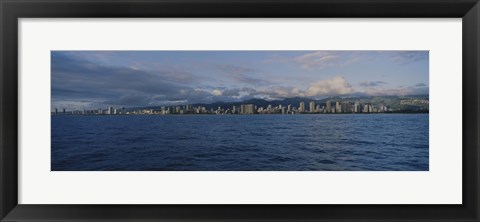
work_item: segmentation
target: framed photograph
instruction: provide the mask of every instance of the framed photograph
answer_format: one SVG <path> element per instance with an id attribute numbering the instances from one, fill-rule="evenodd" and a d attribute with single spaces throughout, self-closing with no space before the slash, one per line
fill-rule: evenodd
<path id="1" fill-rule="evenodd" d="M 477 0 L 354 1 L 332 0 L 295 1 L 285 0 L 263 1 L 166 1 L 162 0 L 134 1 L 47 0 L 27 1 L 4 1 L 0 3 L 1 18 L 0 175 L 0 221 L 180 221 L 308 221 L 479 221 L 479 143 L 478 138 L 479 37 L 480 7 Z"/>

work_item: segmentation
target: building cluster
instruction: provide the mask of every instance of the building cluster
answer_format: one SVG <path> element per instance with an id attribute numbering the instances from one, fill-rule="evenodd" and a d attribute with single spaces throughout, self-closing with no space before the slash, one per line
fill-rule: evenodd
<path id="1" fill-rule="evenodd" d="M 403 105 L 427 105 L 429 104 L 429 100 L 425 99 L 407 99 L 403 100 L 400 100 L 400 104 Z"/>
<path id="2" fill-rule="evenodd" d="M 266 107 L 257 106 L 253 104 L 243 104 L 229 108 L 225 108 L 219 107 L 216 109 L 199 106 L 186 105 L 182 106 L 165 106 L 158 109 L 131 109 L 127 111 L 125 107 L 119 108 L 108 107 L 108 109 L 84 110 L 66 111 L 64 108 L 61 113 L 57 109 L 51 114 L 56 115 L 163 115 L 186 114 L 260 114 L 322 114 L 345 113 L 373 113 L 392 112 L 393 110 L 382 104 L 377 105 L 373 105 L 369 103 L 361 104 L 358 102 L 351 103 L 351 102 L 328 101 L 322 104 L 318 104 L 314 101 L 311 101 L 307 104 L 301 101 L 298 107 L 290 105 L 286 106 L 281 105 L 275 106 L 269 105 Z"/>

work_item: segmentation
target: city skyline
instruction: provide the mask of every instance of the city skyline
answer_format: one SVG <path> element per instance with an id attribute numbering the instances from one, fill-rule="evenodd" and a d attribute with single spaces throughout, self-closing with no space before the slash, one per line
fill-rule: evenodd
<path id="1" fill-rule="evenodd" d="M 298 96 L 319 99 L 335 96 L 362 95 L 380 96 L 385 95 L 428 95 L 428 51 L 51 51 L 52 77 L 52 100 L 51 109 L 81 110 L 105 107 L 170 106 L 185 104 L 223 102 L 237 102 L 255 98 L 274 100 Z M 308 110 L 310 104 L 305 104 Z"/>
<path id="2" fill-rule="evenodd" d="M 298 102 L 298 107 L 289 103 L 284 106 L 285 101 L 274 101 L 277 105 L 270 103 L 264 106 L 253 104 L 252 101 L 246 101 L 234 103 L 222 103 L 213 109 L 211 104 L 191 104 L 164 106 L 153 108 L 142 107 L 133 108 L 117 107 L 77 110 L 70 110 L 62 109 L 60 112 L 56 107 L 52 115 L 145 115 L 199 114 L 260 114 L 331 114 L 354 113 L 429 113 L 429 99 L 424 97 L 412 97 L 399 99 L 396 104 L 389 101 L 382 100 L 374 102 L 377 98 L 374 97 L 369 100 L 362 98 L 341 100 L 337 99 L 327 99 L 322 102 L 304 98 L 296 98 L 302 102 Z M 385 105 L 387 103 L 397 107 L 395 108 Z M 266 102 L 264 99 L 259 102 Z M 403 106 L 399 109 L 398 105 Z"/>

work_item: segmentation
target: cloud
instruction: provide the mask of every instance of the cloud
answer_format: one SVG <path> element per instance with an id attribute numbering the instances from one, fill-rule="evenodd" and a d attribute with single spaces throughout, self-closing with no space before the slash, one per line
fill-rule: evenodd
<path id="1" fill-rule="evenodd" d="M 390 60 L 398 64 L 408 64 L 413 63 L 418 61 L 427 60 L 429 57 L 429 52 L 427 51 L 398 51 L 390 53 Z"/>
<path id="2" fill-rule="evenodd" d="M 212 94 L 216 96 L 218 96 L 222 95 L 222 91 L 221 91 L 217 89 L 216 89 L 212 91 Z"/>
<path id="3" fill-rule="evenodd" d="M 359 61 L 370 60 L 374 60 L 385 57 L 389 59 L 391 62 L 402 65 L 424 60 L 428 60 L 429 55 L 429 51 L 316 51 L 312 52 L 309 52 L 299 56 L 291 58 L 276 57 L 268 61 L 271 62 L 284 62 L 296 64 L 305 69 L 320 69 L 328 67 L 342 67 Z"/>
<path id="4" fill-rule="evenodd" d="M 175 68 L 164 63 L 166 62 L 158 61 L 152 61 L 144 60 L 147 54 L 142 55 L 140 56 L 133 51 L 53 51 L 51 55 L 64 56 L 76 61 L 80 61 L 89 62 L 99 66 L 111 67 L 120 66 L 123 68 L 131 68 L 129 69 L 148 72 L 153 75 L 157 75 L 180 83 L 192 83 L 204 79 L 180 68 Z"/>
<path id="5" fill-rule="evenodd" d="M 178 69 L 175 69 L 159 63 L 151 62 L 143 62 L 145 61 L 138 62 L 138 61 L 126 67 L 136 70 L 143 70 L 148 72 L 153 75 L 157 75 L 163 78 L 166 78 L 170 80 L 174 81 L 178 83 L 188 84 L 198 82 L 199 80 L 203 80 L 203 78 L 199 77 L 190 72 Z"/>
<path id="6" fill-rule="evenodd" d="M 222 64 L 223 65 L 218 65 L 217 68 L 222 71 L 229 73 L 236 73 L 234 74 L 241 73 L 241 74 L 254 73 L 255 71 L 255 69 L 247 67 L 238 66 L 234 65 Z"/>
<path id="7" fill-rule="evenodd" d="M 305 94 L 305 92 L 301 90 L 296 87 L 289 87 L 280 86 L 276 87 L 271 87 L 265 90 L 260 92 L 262 94 L 268 95 L 269 97 L 274 98 L 287 98 L 291 97 L 304 96 Z"/>
<path id="8" fill-rule="evenodd" d="M 366 82 L 361 82 L 359 85 L 363 87 L 372 87 L 381 86 L 387 84 L 386 82 L 382 81 L 368 81 Z"/>
<path id="9" fill-rule="evenodd" d="M 220 65 L 216 66 L 216 68 L 237 82 L 240 83 L 248 84 L 253 85 L 265 85 L 270 83 L 269 81 L 251 76 L 254 74 L 258 74 L 256 70 L 252 68 L 233 65 L 222 64 L 224 65 Z"/>
<path id="10" fill-rule="evenodd" d="M 271 61 L 284 62 L 289 62 L 300 65 L 303 69 L 319 69 L 332 66 L 337 67 L 344 66 L 360 60 L 366 58 L 366 54 L 361 52 L 333 51 L 316 51 L 314 52 L 309 52 L 299 56 L 291 58 L 276 58 Z"/>
<path id="11" fill-rule="evenodd" d="M 189 103 L 198 102 L 210 102 L 215 100 L 215 95 L 207 91 L 195 89 L 191 87 L 186 86 L 172 77 L 172 71 L 164 72 L 158 71 L 154 73 L 147 71 L 125 67 L 111 67 L 102 65 L 89 61 L 71 57 L 68 55 L 60 52 L 52 53 L 52 81 L 52 108 L 83 109 L 94 109 L 111 106 L 123 106 L 127 107 L 138 106 L 148 106 L 161 105 L 175 102 L 179 100 L 184 100 Z"/>
<path id="12" fill-rule="evenodd" d="M 249 95 L 253 95 L 258 92 L 254 88 L 248 87 L 244 87 L 242 88 L 235 88 L 225 89 L 222 93 L 221 95 L 234 98 L 241 98 L 242 96 Z"/>
<path id="13" fill-rule="evenodd" d="M 150 95 L 142 94 L 134 95 L 136 94 L 131 94 L 129 95 L 124 95 L 114 99 L 104 101 L 105 104 L 121 106 L 126 106 L 124 105 L 131 106 L 141 106 L 147 104 L 151 104 L 152 96 Z"/>
<path id="14" fill-rule="evenodd" d="M 353 93 L 354 91 L 353 87 L 343 78 L 344 77 L 339 76 L 334 77 L 334 78 L 326 80 L 322 80 L 314 83 L 309 86 L 306 91 L 306 96 L 315 97 L 324 96 L 345 95 Z"/>
<path id="15" fill-rule="evenodd" d="M 296 58 L 294 58 L 294 61 L 302 65 L 302 67 L 306 68 L 310 68 L 326 66 L 336 66 L 340 64 L 340 57 L 334 53 L 326 51 L 320 51 L 316 52 L 305 54 Z"/>
<path id="16" fill-rule="evenodd" d="M 424 87 L 428 86 L 424 83 L 419 83 L 414 86 L 416 87 Z"/>

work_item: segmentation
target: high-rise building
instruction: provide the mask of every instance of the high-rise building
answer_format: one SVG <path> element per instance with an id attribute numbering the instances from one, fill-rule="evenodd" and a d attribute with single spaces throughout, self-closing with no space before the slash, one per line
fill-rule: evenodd
<path id="1" fill-rule="evenodd" d="M 56 107 L 55 110 L 55 115 L 58 115 L 58 111 Z"/>
<path id="2" fill-rule="evenodd" d="M 341 113 L 342 112 L 342 108 L 341 107 L 340 102 L 337 101 L 336 104 L 335 109 L 336 113 Z"/>
<path id="3" fill-rule="evenodd" d="M 380 107 L 381 112 L 385 112 L 388 111 L 388 108 L 382 104 Z"/>
<path id="4" fill-rule="evenodd" d="M 122 107 L 121 110 L 121 114 L 124 115 L 126 114 L 126 110 L 125 107 Z"/>
<path id="5" fill-rule="evenodd" d="M 292 108 L 290 104 L 287 106 L 287 110 L 289 113 L 292 109 L 290 108 Z"/>
<path id="6" fill-rule="evenodd" d="M 299 111 L 301 112 L 305 112 L 305 104 L 303 101 L 301 102 L 300 103 Z"/>
<path id="7" fill-rule="evenodd" d="M 66 109 L 64 107 L 63 111 L 63 115 L 67 114 L 66 113 Z"/>
<path id="8" fill-rule="evenodd" d="M 356 113 L 360 112 L 360 106 L 359 102 L 355 102 L 353 112 Z"/>
<path id="9" fill-rule="evenodd" d="M 352 112 L 352 108 L 350 103 L 348 102 L 344 102 L 341 104 L 342 112 L 347 113 L 348 113 Z"/>
<path id="10" fill-rule="evenodd" d="M 110 115 L 114 114 L 114 110 L 113 107 L 109 107 L 108 112 L 109 116 Z"/>
<path id="11" fill-rule="evenodd" d="M 368 113 L 369 111 L 369 106 L 370 105 L 366 104 L 365 103 L 363 111 L 364 113 Z"/>
<path id="12" fill-rule="evenodd" d="M 310 113 L 315 112 L 315 102 L 314 101 L 310 101 L 309 106 L 309 111 L 312 112 Z"/>
<path id="13" fill-rule="evenodd" d="M 254 114 L 254 109 L 255 111 L 254 107 L 255 108 L 253 104 L 244 104 L 246 105 L 241 105 L 241 114 Z"/>
<path id="14" fill-rule="evenodd" d="M 327 113 L 330 113 L 332 111 L 331 102 L 330 100 L 326 102 L 326 109 Z"/>

